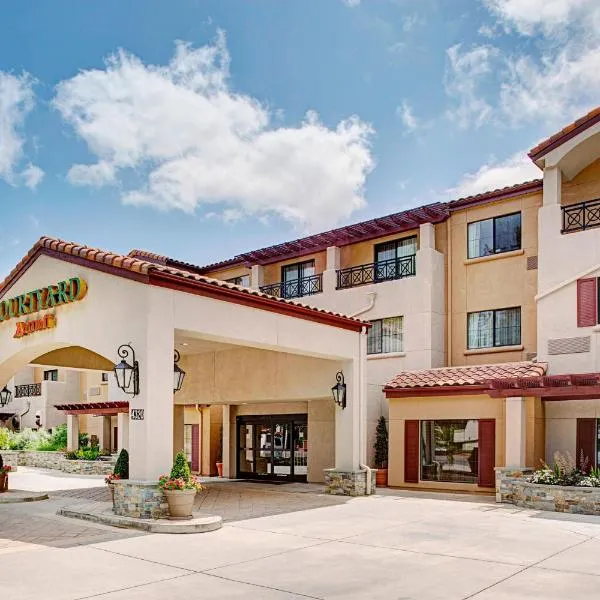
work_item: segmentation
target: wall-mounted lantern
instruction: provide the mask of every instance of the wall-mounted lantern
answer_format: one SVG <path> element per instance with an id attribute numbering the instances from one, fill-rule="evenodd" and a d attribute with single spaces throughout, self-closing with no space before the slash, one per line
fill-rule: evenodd
<path id="1" fill-rule="evenodd" d="M 0 392 L 0 405 L 1 407 L 5 407 L 8 403 L 10 403 L 12 399 L 12 393 L 5 385 L 3 389 Z"/>
<path id="2" fill-rule="evenodd" d="M 344 380 L 344 376 L 342 370 L 336 374 L 336 379 L 337 383 L 332 388 L 332 395 L 335 402 L 338 405 L 343 409 L 346 407 L 346 385 Z"/>
<path id="3" fill-rule="evenodd" d="M 181 390 L 186 373 L 177 365 L 180 359 L 180 355 L 179 351 L 175 349 L 174 354 L 173 384 L 173 391 L 177 392 Z"/>
<path id="4" fill-rule="evenodd" d="M 135 352 L 130 344 L 124 344 L 119 347 L 118 352 L 121 362 L 114 367 L 114 371 L 118 387 L 125 393 L 134 396 L 139 395 L 139 365 L 135 357 Z M 131 364 L 127 362 L 127 358 L 131 359 Z"/>

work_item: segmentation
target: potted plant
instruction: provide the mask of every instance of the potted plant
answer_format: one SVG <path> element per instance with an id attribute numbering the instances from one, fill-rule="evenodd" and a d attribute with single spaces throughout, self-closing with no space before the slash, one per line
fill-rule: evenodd
<path id="1" fill-rule="evenodd" d="M 223 434 L 223 427 L 221 424 L 220 428 L 219 443 L 217 452 L 216 465 L 218 476 L 222 478 L 223 470 L 222 456 Z"/>
<path id="2" fill-rule="evenodd" d="M 195 497 L 197 492 L 203 489 L 199 482 L 191 473 L 189 465 L 183 452 L 180 452 L 176 455 L 170 475 L 164 475 L 159 478 L 159 486 L 164 492 L 167 500 L 169 511 L 169 518 L 174 519 L 191 519 Z"/>
<path id="3" fill-rule="evenodd" d="M 0 453 L 0 493 L 8 491 L 8 474 L 12 469 L 12 467 L 8 465 L 4 466 L 2 455 Z"/>
<path id="4" fill-rule="evenodd" d="M 388 459 L 388 432 L 385 417 L 380 415 L 376 429 L 376 437 L 374 445 L 375 455 L 375 466 L 377 470 L 376 475 L 376 485 L 379 487 L 386 487 L 388 480 L 388 471 L 387 467 Z"/>
<path id="5" fill-rule="evenodd" d="M 127 449 L 122 449 L 119 454 L 112 473 L 106 476 L 105 481 L 109 488 L 114 508 L 114 489 L 113 482 L 116 480 L 125 479 L 129 479 L 129 459 Z"/>

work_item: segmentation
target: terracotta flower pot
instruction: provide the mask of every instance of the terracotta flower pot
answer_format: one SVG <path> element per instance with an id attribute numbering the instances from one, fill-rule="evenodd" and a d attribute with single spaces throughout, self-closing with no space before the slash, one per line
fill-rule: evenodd
<path id="1" fill-rule="evenodd" d="M 112 483 L 108 483 L 108 488 L 111 496 L 111 500 L 114 508 L 114 504 L 115 502 L 114 497 L 115 493 L 114 486 Z"/>
<path id="2" fill-rule="evenodd" d="M 221 462 L 216 462 L 216 465 L 219 477 L 222 477 L 223 471 L 223 463 Z"/>
<path id="3" fill-rule="evenodd" d="M 384 469 L 377 469 L 376 474 L 376 486 L 379 487 L 387 487 L 388 483 L 388 469 L 386 468 Z"/>
<path id="4" fill-rule="evenodd" d="M 0 473 L 0 493 L 4 493 L 4 492 L 8 491 L 8 474 L 3 472 L 4 473 Z"/>
<path id="5" fill-rule="evenodd" d="M 195 488 L 190 490 L 164 490 L 169 509 L 169 519 L 191 519 L 196 492 Z"/>

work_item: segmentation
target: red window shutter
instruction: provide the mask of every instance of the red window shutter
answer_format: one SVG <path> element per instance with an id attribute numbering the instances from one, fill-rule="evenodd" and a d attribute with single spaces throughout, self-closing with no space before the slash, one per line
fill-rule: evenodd
<path id="1" fill-rule="evenodd" d="M 577 281 L 577 321 L 578 327 L 586 327 L 595 325 L 598 321 L 598 307 L 597 302 L 598 298 L 597 291 L 597 278 L 586 278 Z"/>
<path id="2" fill-rule="evenodd" d="M 582 454 L 584 459 L 588 459 L 588 468 L 596 466 L 596 429 L 597 431 L 596 419 L 592 418 L 581 418 L 577 420 L 576 447 L 576 463 L 578 467 L 582 466 L 581 462 Z"/>
<path id="3" fill-rule="evenodd" d="M 192 430 L 191 434 L 192 438 L 192 451 L 191 470 L 197 472 L 201 471 L 200 470 L 199 433 L 199 425 L 192 425 Z"/>
<path id="4" fill-rule="evenodd" d="M 495 487 L 495 435 L 495 419 L 481 419 L 478 424 L 479 438 L 478 442 L 479 460 L 478 483 L 479 487 Z"/>
<path id="5" fill-rule="evenodd" d="M 419 420 L 407 420 L 405 421 L 404 476 L 405 483 L 419 483 Z"/>

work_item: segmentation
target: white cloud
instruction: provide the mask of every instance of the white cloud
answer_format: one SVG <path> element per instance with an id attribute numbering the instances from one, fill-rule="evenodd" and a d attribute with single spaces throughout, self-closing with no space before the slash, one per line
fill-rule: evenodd
<path id="1" fill-rule="evenodd" d="M 447 94 L 453 99 L 453 105 L 447 110 L 447 116 L 462 128 L 472 126 L 476 128 L 484 124 L 490 115 L 492 108 L 482 94 L 481 88 L 490 75 L 492 62 L 498 55 L 498 49 L 490 45 L 476 46 L 469 50 L 463 52 L 461 43 L 451 47 L 447 51 L 448 64 L 447 64 L 445 85 Z"/>
<path id="2" fill-rule="evenodd" d="M 520 152 L 503 161 L 498 162 L 493 159 L 481 167 L 474 173 L 464 175 L 457 185 L 447 191 L 448 196 L 453 199 L 469 196 L 539 178 L 542 172 L 534 165 L 525 152 Z"/>
<path id="3" fill-rule="evenodd" d="M 414 115 L 412 108 L 409 103 L 404 99 L 399 107 L 398 105 L 396 112 L 408 133 L 414 132 L 420 125 L 419 119 Z"/>
<path id="4" fill-rule="evenodd" d="M 25 73 L 19 76 L 0 71 L 0 178 L 12 185 L 17 185 L 21 180 L 29 187 L 34 188 L 41 180 L 43 173 L 40 168 L 30 164 L 20 175 L 16 170 L 24 155 L 23 149 L 25 142 L 23 128 L 26 118 L 34 106 L 34 93 L 33 89 L 34 81 L 29 74 Z"/>
<path id="5" fill-rule="evenodd" d="M 220 212 L 230 220 L 237 212 L 257 217 L 275 214 L 305 229 L 312 230 L 339 223 L 364 205 L 364 183 L 374 166 L 370 145 L 373 129 L 357 117 L 351 117 L 330 128 L 321 123 L 315 112 L 308 113 L 303 122 L 294 127 L 275 126 L 276 115 L 252 97 L 233 91 L 229 85 L 229 57 L 224 36 L 221 32 L 214 44 L 199 48 L 178 42 L 174 56 L 167 66 L 144 65 L 137 57 L 121 51 L 108 60 L 104 69 L 83 71 L 58 85 L 54 105 L 86 144 L 98 162 L 88 165 L 74 164 L 68 174 L 70 182 L 81 185 L 115 184 L 127 189 L 130 171 L 143 180 L 140 185 L 123 193 L 123 201 L 130 204 L 154 206 L 161 209 L 179 209 L 190 213 L 199 208 Z"/>
<path id="6" fill-rule="evenodd" d="M 20 177 L 24 185 L 30 189 L 34 191 L 43 179 L 45 174 L 43 170 L 37 166 L 29 163 L 25 169 L 21 172 Z"/>
<path id="7" fill-rule="evenodd" d="M 449 62 L 446 86 L 449 95 L 459 106 L 450 110 L 461 126 L 472 125 L 477 126 L 488 119 L 501 126 L 536 122 L 543 124 L 549 132 L 579 116 L 598 104 L 600 92 L 600 0 L 480 0 L 494 20 L 479 27 L 480 35 L 509 38 L 497 47 L 485 46 L 464 54 L 457 45 L 448 50 Z M 472 59 L 473 51 L 484 68 L 483 73 L 470 70 L 472 60 L 460 65 L 467 58 Z M 526 38 L 526 45 L 514 40 L 515 35 Z M 486 77 L 485 66 L 493 71 L 493 76 Z M 469 115 L 479 116 L 471 123 Z"/>
<path id="8" fill-rule="evenodd" d="M 342 1 L 346 6 L 351 7 L 355 7 L 359 5 L 360 5 L 361 0 L 342 0 Z"/>

